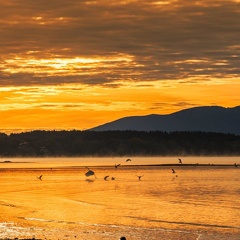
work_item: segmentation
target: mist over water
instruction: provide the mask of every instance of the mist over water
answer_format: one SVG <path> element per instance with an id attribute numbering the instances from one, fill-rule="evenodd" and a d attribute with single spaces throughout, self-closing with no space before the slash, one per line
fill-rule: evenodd
<path id="1" fill-rule="evenodd" d="M 179 164 L 178 158 L 181 158 L 184 164 L 197 164 L 195 163 L 204 164 L 232 164 L 236 163 L 240 164 L 240 157 L 236 157 L 228 156 L 230 157 L 222 156 L 209 157 L 183 156 L 184 157 L 179 156 L 167 157 L 160 156 L 152 157 L 134 156 L 129 159 L 133 160 L 126 163 L 126 160 L 130 157 L 75 157 L 77 158 L 71 157 L 58 157 L 28 158 L 4 158 L 0 159 L 0 163 L 8 162 L 19 163 L 15 165 L 11 164 L 7 164 L 0 166 L 6 168 L 11 168 L 18 167 L 16 168 L 24 167 L 28 168 L 31 167 L 35 168 L 40 167 L 44 168 L 54 166 L 61 166 L 59 167 L 65 166 L 69 167 L 78 166 L 112 166 L 119 163 L 123 165 L 138 165 L 171 164 Z M 29 165 L 32 163 L 34 165 Z"/>
<path id="2" fill-rule="evenodd" d="M 212 158 L 196 157 L 181 157 L 183 163 L 198 163 L 211 164 L 206 166 L 196 165 L 183 166 L 178 163 L 178 157 L 163 158 L 163 157 L 150 158 L 132 157 L 132 161 L 126 162 L 126 158 L 84 158 L 74 159 L 70 158 L 40 159 L 10 159 L 11 163 L 0 163 L 0 239 L 18 237 L 34 237 L 44 239 L 118 239 L 122 236 L 132 240 L 145 239 L 239 239 L 240 229 L 240 189 L 239 185 L 240 177 L 240 166 L 235 167 L 233 163 L 239 163 L 240 157 L 216 157 Z M 85 165 L 95 172 L 95 176 L 86 177 L 87 170 Z M 165 164 L 178 164 L 173 166 L 146 166 L 143 164 Z M 222 166 L 215 166 L 218 164 L 229 164 Z M 121 164 L 117 169 L 114 164 Z M 42 181 L 38 178 L 42 174 Z M 104 176 L 109 176 L 105 181 Z M 142 176 L 141 180 L 136 176 Z M 174 167 L 175 173 L 171 172 Z"/>

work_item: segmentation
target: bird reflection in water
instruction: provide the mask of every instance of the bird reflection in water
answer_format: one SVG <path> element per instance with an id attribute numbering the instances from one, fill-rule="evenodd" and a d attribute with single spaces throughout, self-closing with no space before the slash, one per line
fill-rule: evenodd
<path id="1" fill-rule="evenodd" d="M 94 179 L 87 179 L 84 181 L 91 183 L 95 181 Z"/>

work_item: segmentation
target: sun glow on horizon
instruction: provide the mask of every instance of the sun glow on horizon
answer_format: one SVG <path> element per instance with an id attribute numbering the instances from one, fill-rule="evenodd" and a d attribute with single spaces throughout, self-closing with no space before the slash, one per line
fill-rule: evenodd
<path id="1" fill-rule="evenodd" d="M 16 129 L 33 129 L 52 130 L 56 129 L 65 130 L 73 129 L 82 130 L 97 126 L 126 116 L 138 116 L 152 114 L 169 114 L 187 108 L 205 105 L 220 105 L 228 107 L 233 107 L 238 105 L 239 101 L 237 94 L 240 90 L 239 81 L 240 79 L 236 79 L 234 91 L 232 86 L 233 80 L 229 85 L 227 80 L 216 82 L 218 81 L 193 82 L 181 82 L 181 80 L 167 81 L 141 82 L 141 84 L 132 82 L 121 82 L 117 88 L 98 86 L 91 86 L 80 84 L 68 84 L 56 86 L 36 86 L 4 87 L 0 88 L 0 96 L 1 102 L 0 109 L 2 118 L 1 121 L 1 128 L 6 130 L 6 132 Z M 203 93 L 205 94 L 205 99 L 200 99 Z M 211 90 L 214 84 L 214 92 Z M 146 90 L 149 96 L 146 98 Z"/>
<path id="2" fill-rule="evenodd" d="M 62 1 L 52 0 L 42 4 L 38 1 L 0 1 L 0 99 L 1 129 L 5 132 L 36 129 L 87 129 L 127 116 L 141 116 L 151 114 L 167 114 L 195 106 L 213 106 L 234 107 L 240 104 L 240 73 L 239 69 L 240 61 L 239 0 L 199 1 L 161 0 L 144 1 L 140 0 L 84 1 Z"/>

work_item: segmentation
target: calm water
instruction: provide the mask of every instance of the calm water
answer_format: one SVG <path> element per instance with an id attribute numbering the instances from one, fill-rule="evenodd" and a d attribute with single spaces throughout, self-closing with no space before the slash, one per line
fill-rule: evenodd
<path id="1" fill-rule="evenodd" d="M 140 158 L 134 157 L 131 162 L 125 162 L 125 158 L 95 159 L 97 158 L 77 159 L 58 158 L 54 159 L 10 159 L 13 163 L 0 163 L 0 239 L 19 237 L 17 238 L 32 237 L 44 239 L 64 239 L 113 240 L 125 235 L 127 240 L 190 239 L 198 240 L 209 239 L 226 239 L 235 240 L 240 239 L 240 166 L 234 167 L 234 163 L 240 163 L 240 158 L 198 158 L 194 157 L 182 158 L 184 163 L 199 163 L 210 164 L 206 166 L 140 166 L 146 163 L 157 164 L 168 163 L 173 164 L 178 163 L 178 158 Z M 88 166 L 95 172 L 95 176 L 86 177 L 85 174 L 88 170 L 83 166 Z M 211 164 L 232 164 L 230 166 L 218 166 Z M 120 167 L 115 168 L 114 164 L 122 163 Z M 42 180 L 37 179 L 39 175 L 43 175 Z M 107 180 L 103 180 L 105 176 L 109 176 Z M 172 173 L 172 167 L 177 173 Z M 140 181 L 137 176 L 142 176 Z"/>

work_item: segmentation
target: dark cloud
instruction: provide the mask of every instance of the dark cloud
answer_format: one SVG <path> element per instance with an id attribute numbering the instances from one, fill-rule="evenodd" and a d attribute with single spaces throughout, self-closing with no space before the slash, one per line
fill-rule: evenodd
<path id="1" fill-rule="evenodd" d="M 178 102 L 174 103 L 164 102 L 157 102 L 153 104 L 152 105 L 149 109 L 153 110 L 157 110 L 161 108 L 168 108 L 170 109 L 175 107 L 188 108 L 195 107 L 196 105 L 189 102 Z"/>
<path id="2" fill-rule="evenodd" d="M 78 82 L 91 85 L 108 84 L 114 86 L 115 82 L 120 80 L 145 81 L 151 81 L 171 79 L 185 79 L 196 76 L 203 77 L 224 77 L 239 76 L 240 54 L 240 47 L 239 43 L 240 35 L 240 12 L 239 3 L 227 0 L 212 1 L 208 0 L 197 1 L 106 1 L 48 0 L 34 1 L 30 0 L 16 1 L 6 1 L 0 0 L 0 42 L 1 46 L 0 53 L 0 84 L 21 85 L 74 83 Z M 88 64 L 84 67 L 79 68 L 72 64 L 68 71 L 67 67 L 62 67 L 49 74 L 51 67 L 38 63 L 37 66 L 16 61 L 6 62 L 20 57 L 29 60 L 50 59 L 70 59 L 78 57 L 87 58 L 109 58 L 109 62 L 104 61 L 99 65 Z M 115 60 L 120 54 L 132 60 Z"/>

